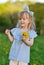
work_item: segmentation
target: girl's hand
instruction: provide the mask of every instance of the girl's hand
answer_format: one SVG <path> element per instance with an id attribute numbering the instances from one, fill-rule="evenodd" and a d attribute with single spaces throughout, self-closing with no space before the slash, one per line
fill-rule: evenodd
<path id="1" fill-rule="evenodd" d="M 27 40 L 25 36 L 22 36 L 22 41 L 25 42 Z"/>
<path id="2" fill-rule="evenodd" d="M 34 39 L 33 38 L 29 40 L 24 37 L 26 36 L 22 36 L 22 40 L 25 44 L 26 42 L 26 45 L 31 46 L 33 45 Z"/>
<path id="3" fill-rule="evenodd" d="M 10 31 L 11 30 L 7 29 L 5 31 L 6 36 L 7 34 L 9 39 L 12 43 L 14 39 L 14 38 L 15 37 L 11 36 Z"/>
<path id="4" fill-rule="evenodd" d="M 10 34 L 10 30 L 8 29 L 6 29 L 5 32 L 6 35 L 9 35 Z"/>

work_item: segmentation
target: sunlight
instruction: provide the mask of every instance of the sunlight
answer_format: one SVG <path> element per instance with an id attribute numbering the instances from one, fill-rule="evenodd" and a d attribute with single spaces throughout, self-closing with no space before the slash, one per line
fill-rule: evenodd
<path id="1" fill-rule="evenodd" d="M 31 2 L 35 2 L 44 3 L 44 0 L 30 0 Z"/>
<path id="2" fill-rule="evenodd" d="M 20 2 L 25 1 L 26 1 L 28 0 L 4 0 L 0 0 L 0 4 L 1 4 L 5 3 L 9 1 L 11 2 L 22 1 Z M 28 1 L 35 2 L 44 3 L 44 0 L 29 0 Z"/>
<path id="3" fill-rule="evenodd" d="M 2 4 L 8 2 L 10 0 L 0 0 L 0 4 Z"/>

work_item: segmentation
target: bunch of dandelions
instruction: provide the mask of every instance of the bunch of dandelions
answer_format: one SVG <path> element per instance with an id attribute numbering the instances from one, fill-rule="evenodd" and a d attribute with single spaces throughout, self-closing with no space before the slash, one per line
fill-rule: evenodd
<path id="1" fill-rule="evenodd" d="M 23 32 L 22 35 L 23 36 L 27 39 L 29 36 L 28 32 Z"/>
<path id="2" fill-rule="evenodd" d="M 27 40 L 29 36 L 28 32 L 22 32 L 22 36 L 24 36 Z M 23 43 L 21 39 L 20 41 L 21 45 Z"/>

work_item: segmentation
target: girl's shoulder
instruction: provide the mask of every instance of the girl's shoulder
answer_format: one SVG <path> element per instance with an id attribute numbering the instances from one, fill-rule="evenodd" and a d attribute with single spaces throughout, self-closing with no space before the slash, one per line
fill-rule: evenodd
<path id="1" fill-rule="evenodd" d="M 13 28 L 12 27 L 11 32 L 13 35 L 19 32 L 19 28 Z"/>
<path id="2" fill-rule="evenodd" d="M 17 30 L 18 32 L 19 28 L 12 28 L 11 31 L 16 31 Z"/>
<path id="3" fill-rule="evenodd" d="M 36 33 L 36 31 L 34 30 L 28 30 L 28 32 L 32 33 Z"/>
<path id="4" fill-rule="evenodd" d="M 37 37 L 37 32 L 34 30 L 29 30 L 28 32 L 31 38 L 33 38 Z"/>

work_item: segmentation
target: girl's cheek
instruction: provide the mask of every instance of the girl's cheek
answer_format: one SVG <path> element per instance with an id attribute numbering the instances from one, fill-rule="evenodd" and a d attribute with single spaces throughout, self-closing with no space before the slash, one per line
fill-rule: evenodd
<path id="1" fill-rule="evenodd" d="M 19 23 L 22 21 L 18 20 Z"/>

